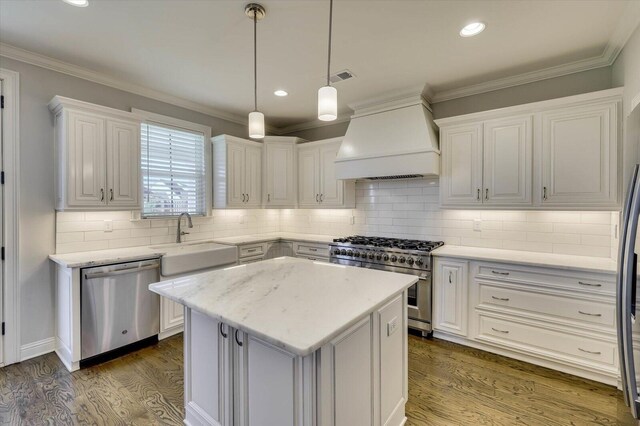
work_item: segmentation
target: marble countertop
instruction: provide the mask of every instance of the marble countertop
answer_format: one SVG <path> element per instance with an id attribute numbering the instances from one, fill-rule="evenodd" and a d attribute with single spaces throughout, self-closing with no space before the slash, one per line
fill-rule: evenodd
<path id="1" fill-rule="evenodd" d="M 95 266 L 154 258 L 159 258 L 166 254 L 175 247 L 174 243 L 149 247 L 147 246 L 91 251 L 62 254 L 50 254 L 48 258 L 62 266 L 70 268 Z M 279 232 L 275 233 L 254 234 L 242 236 L 220 238 L 216 238 L 209 240 L 186 242 L 182 244 L 196 244 L 209 241 L 222 244 L 233 245 L 238 245 L 279 240 L 300 241 L 320 243 L 329 243 L 333 241 L 334 236 L 308 234 L 286 233 Z"/>
<path id="2" fill-rule="evenodd" d="M 446 245 L 432 251 L 432 255 L 438 257 L 460 258 L 489 261 L 512 263 L 526 265 L 563 269 L 611 273 L 615 273 L 617 269 L 617 263 L 613 260 L 608 258 L 568 255 L 549 253 L 543 253 L 513 250 L 482 248 Z"/>
<path id="3" fill-rule="evenodd" d="M 332 243 L 335 236 L 311 234 L 290 233 L 284 232 L 276 232 L 272 233 L 256 234 L 222 238 L 214 238 L 214 242 L 229 244 L 239 245 L 271 241 L 278 240 L 297 241 L 321 243 Z"/>
<path id="4" fill-rule="evenodd" d="M 300 356 L 308 355 L 335 337 L 392 297 L 400 293 L 417 281 L 415 276 L 319 262 L 288 257 L 282 257 L 185 277 L 149 285 L 150 290 Z"/>

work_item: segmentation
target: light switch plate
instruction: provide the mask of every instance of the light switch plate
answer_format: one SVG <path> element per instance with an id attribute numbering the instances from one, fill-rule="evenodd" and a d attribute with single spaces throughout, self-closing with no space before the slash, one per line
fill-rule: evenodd
<path id="1" fill-rule="evenodd" d="M 398 325 L 398 317 L 394 317 L 394 318 L 390 320 L 387 324 L 387 336 L 391 336 L 397 329 Z"/>
<path id="2" fill-rule="evenodd" d="M 104 220 L 104 232 L 112 232 L 113 230 L 113 221 L 111 220 Z"/>
<path id="3" fill-rule="evenodd" d="M 474 219 L 473 222 L 473 230 L 478 232 L 481 231 L 481 223 L 482 223 L 481 219 Z"/>

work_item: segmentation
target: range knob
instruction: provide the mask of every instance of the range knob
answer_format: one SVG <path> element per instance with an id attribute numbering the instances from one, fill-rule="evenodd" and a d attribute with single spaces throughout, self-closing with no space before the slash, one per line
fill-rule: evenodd
<path id="1" fill-rule="evenodd" d="M 353 252 L 352 250 L 348 250 L 347 253 L 348 256 L 353 256 Z"/>
<path id="2" fill-rule="evenodd" d="M 402 264 L 404 264 L 406 259 L 404 259 L 406 258 L 402 256 L 399 258 L 399 262 Z"/>
<path id="3" fill-rule="evenodd" d="M 386 254 L 383 255 L 383 260 L 386 261 L 390 260 L 389 259 L 389 256 Z"/>
<path id="4" fill-rule="evenodd" d="M 396 262 L 398 260 L 397 257 L 398 256 L 392 255 L 391 257 L 391 261 L 394 262 Z"/>
<path id="5" fill-rule="evenodd" d="M 374 254 L 373 252 L 369 252 L 368 254 L 368 258 L 372 260 L 373 260 L 375 255 Z"/>
<path id="6" fill-rule="evenodd" d="M 346 255 L 346 253 L 347 253 L 345 249 L 341 249 L 340 252 L 341 255 Z"/>
<path id="7" fill-rule="evenodd" d="M 413 258 L 409 257 L 406 259 L 406 263 L 409 265 L 413 265 L 414 262 Z"/>
<path id="8" fill-rule="evenodd" d="M 422 266 L 423 264 L 423 260 L 421 258 L 417 258 L 419 259 L 416 259 L 415 264 L 418 266 Z"/>
<path id="9" fill-rule="evenodd" d="M 379 260 L 383 259 L 382 258 L 382 254 L 381 253 L 377 253 L 376 255 L 376 259 Z"/>
<path id="10" fill-rule="evenodd" d="M 354 257 L 358 258 L 359 256 L 360 258 L 360 252 L 356 251 L 354 251 L 353 256 Z"/>
<path id="11" fill-rule="evenodd" d="M 340 249 L 335 249 L 333 252 L 334 255 L 340 255 L 341 252 Z"/>

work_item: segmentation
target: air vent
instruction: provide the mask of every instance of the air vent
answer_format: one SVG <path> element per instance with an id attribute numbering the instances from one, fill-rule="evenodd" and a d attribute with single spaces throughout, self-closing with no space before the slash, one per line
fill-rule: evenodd
<path id="1" fill-rule="evenodd" d="M 345 69 L 345 70 L 340 71 L 331 75 L 330 77 L 330 81 L 331 83 L 335 83 L 350 79 L 355 77 L 355 75 L 350 71 Z"/>
<path id="2" fill-rule="evenodd" d="M 406 179 L 423 178 L 423 175 L 419 174 L 410 174 L 406 175 L 397 175 L 391 176 L 373 177 L 369 177 L 363 179 L 367 180 L 391 180 Z"/>

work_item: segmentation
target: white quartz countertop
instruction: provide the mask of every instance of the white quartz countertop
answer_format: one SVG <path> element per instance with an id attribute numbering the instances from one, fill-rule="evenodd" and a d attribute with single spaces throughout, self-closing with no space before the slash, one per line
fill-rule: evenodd
<path id="1" fill-rule="evenodd" d="M 513 250 L 482 248 L 449 245 L 445 245 L 433 251 L 432 255 L 438 257 L 460 258 L 469 259 L 510 263 L 544 267 L 551 267 L 555 268 L 598 272 L 613 273 L 617 271 L 617 264 L 614 260 L 607 258 L 568 255 L 549 253 L 543 253 Z"/>
<path id="2" fill-rule="evenodd" d="M 333 239 L 338 237 L 326 235 L 308 234 L 278 232 L 274 233 L 269 233 L 248 235 L 222 238 L 214 238 L 213 241 L 221 243 L 238 245 L 263 242 L 278 240 L 297 241 L 321 243 L 329 243 L 333 242 Z"/>
<path id="3" fill-rule="evenodd" d="M 308 355 L 335 337 L 394 296 L 418 281 L 416 276 L 325 263 L 287 257 L 282 257 L 185 277 L 149 285 L 150 290 L 195 310 L 300 356 Z"/>
<path id="4" fill-rule="evenodd" d="M 81 252 L 62 254 L 53 254 L 49 255 L 50 259 L 64 267 L 70 268 L 95 266 L 154 258 L 160 257 L 168 253 L 176 245 L 172 244 L 167 244 L 149 247 L 147 246 Z M 300 241 L 322 243 L 329 243 L 333 241 L 334 236 L 308 234 L 286 233 L 277 233 L 253 234 L 242 236 L 219 238 L 215 238 L 209 241 L 222 244 L 233 245 L 237 245 L 278 240 Z M 184 245 L 201 243 L 207 241 L 192 241 L 183 243 Z"/>

